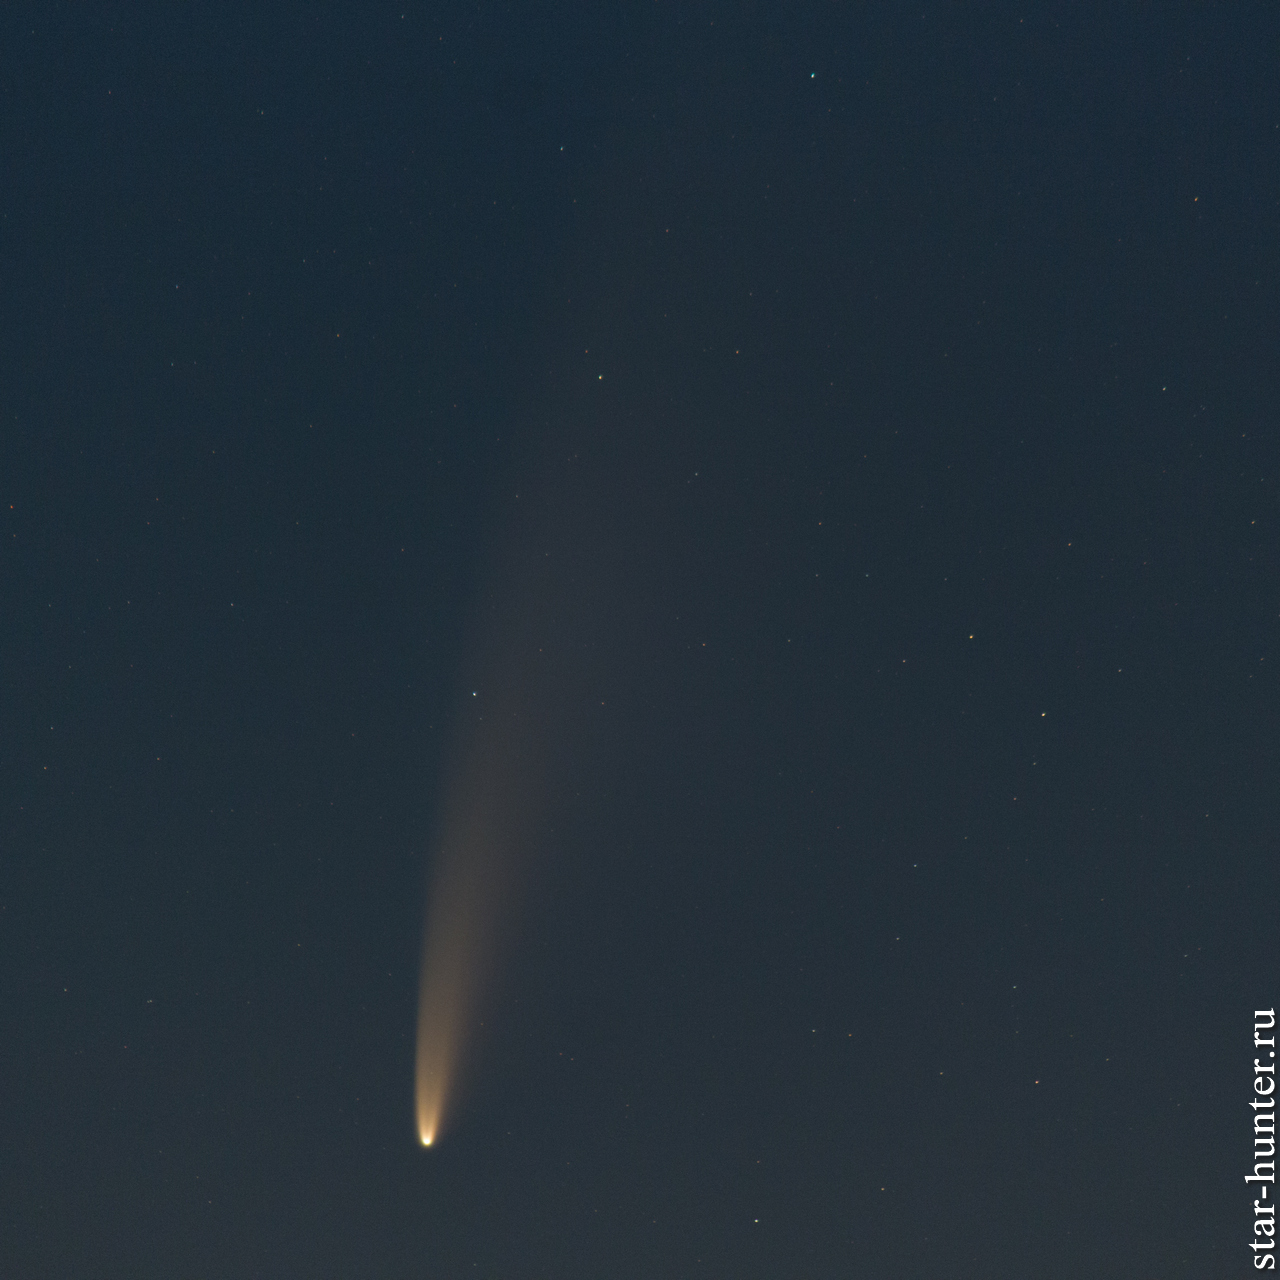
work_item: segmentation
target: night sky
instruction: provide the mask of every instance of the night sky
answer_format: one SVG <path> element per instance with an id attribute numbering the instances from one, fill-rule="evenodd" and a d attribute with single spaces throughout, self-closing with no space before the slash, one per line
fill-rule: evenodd
<path id="1" fill-rule="evenodd" d="M 0 1273 L 24 1280 L 523 1280 L 912 1280 L 916 1277 L 1195 1280 L 1250 1274 L 1253 1010 L 1276 1005 L 1280 392 L 1280 18 L 1273 6 L 566 3 L 9 7 L 0 34 Z M 425 1151 L 414 1128 L 414 1058 L 425 919 L 454 812 L 480 812 L 500 836 L 457 846 L 491 896 L 444 1133 Z"/>

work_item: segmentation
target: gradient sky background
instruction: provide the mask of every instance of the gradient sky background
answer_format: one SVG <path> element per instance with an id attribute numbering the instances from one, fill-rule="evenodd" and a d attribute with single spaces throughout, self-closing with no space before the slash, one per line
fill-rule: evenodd
<path id="1" fill-rule="evenodd" d="M 1277 1004 L 1277 273 L 1280 19 L 1274 7 L 658 4 L 192 5 L 125 11 L 10 5 L 0 21 L 0 365 L 0 1270 L 27 1279 L 615 1278 L 1193 1278 L 1248 1274 L 1252 1009 Z M 471 778 L 521 829 L 500 959 L 447 1140 L 424 1153 L 412 1128 L 413 1033 L 430 857 L 469 739 L 486 713 L 521 719 L 534 769 Z"/>

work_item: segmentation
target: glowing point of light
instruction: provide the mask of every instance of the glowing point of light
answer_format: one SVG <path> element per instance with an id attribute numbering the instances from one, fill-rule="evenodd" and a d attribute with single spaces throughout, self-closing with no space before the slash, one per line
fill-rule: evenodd
<path id="1" fill-rule="evenodd" d="M 423 1087 L 423 1082 L 420 1076 L 418 1084 L 417 1115 L 416 1120 L 417 1135 L 421 1146 L 425 1148 L 433 1146 L 440 1131 L 440 1099 L 433 1089 L 429 1095 Z"/>
<path id="2" fill-rule="evenodd" d="M 421 1097 L 417 1120 L 417 1132 L 420 1143 L 423 1148 L 431 1147 L 434 1143 L 439 1130 L 439 1112 L 428 1106 L 423 1106 Z"/>

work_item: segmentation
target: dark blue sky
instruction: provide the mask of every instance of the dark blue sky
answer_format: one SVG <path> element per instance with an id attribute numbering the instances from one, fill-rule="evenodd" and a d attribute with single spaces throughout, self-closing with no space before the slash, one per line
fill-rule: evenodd
<path id="1" fill-rule="evenodd" d="M 610 6 L 211 6 L 89 16 L 41 5 L 6 14 L 0 34 L 0 515 L 0 1144 L 0 1270 L 24 1277 L 968 1277 L 1213 1277 L 1246 1268 L 1252 1010 L 1275 1005 L 1277 129 L 1274 10 L 654 4 Z M 412 1130 L 413 1047 L 425 897 L 451 788 L 486 713 L 531 767 L 473 784 L 519 814 L 522 871 L 447 1140 L 423 1153 Z"/>

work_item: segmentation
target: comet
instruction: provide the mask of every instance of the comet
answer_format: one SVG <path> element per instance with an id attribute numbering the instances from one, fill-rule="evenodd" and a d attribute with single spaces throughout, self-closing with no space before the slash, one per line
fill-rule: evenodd
<path id="1" fill-rule="evenodd" d="M 584 554 L 594 545 L 564 513 L 574 509 L 570 494 L 552 484 L 541 501 L 521 501 L 520 524 L 510 528 L 478 604 L 465 683 L 460 679 L 451 768 L 441 794 L 426 903 L 417 1018 L 414 1105 L 417 1138 L 423 1149 L 436 1146 L 457 1112 L 475 1039 L 502 955 L 511 941 L 518 892 L 549 841 L 541 819 L 570 793 L 569 778 L 579 761 L 592 759 L 590 745 L 604 705 L 590 653 L 599 603 Z"/>
<path id="2" fill-rule="evenodd" d="M 483 692 L 464 697 L 459 729 L 458 769 L 446 791 L 426 908 L 416 1040 L 415 1115 L 418 1138 L 423 1148 L 436 1145 L 461 1094 L 460 1084 L 499 961 L 510 938 L 514 904 L 539 838 L 538 820 L 547 792 L 546 763 L 554 756 L 548 698 L 539 664 L 515 660 L 523 652 L 537 657 L 543 649 L 520 633 L 508 635 L 503 660 L 489 666 L 499 674 L 482 685 Z"/>
<path id="3" fill-rule="evenodd" d="M 442 1129 L 448 1107 L 458 1091 L 458 1083 L 499 948 L 499 928 L 507 913 L 515 854 L 511 822 L 504 817 L 511 791 L 500 784 L 501 773 L 490 749 L 478 753 L 486 767 L 476 770 L 475 778 L 462 782 L 463 796 L 455 796 L 436 861 L 436 869 L 426 914 L 416 1042 L 415 1106 L 418 1137 L 423 1147 L 434 1146 Z"/>

